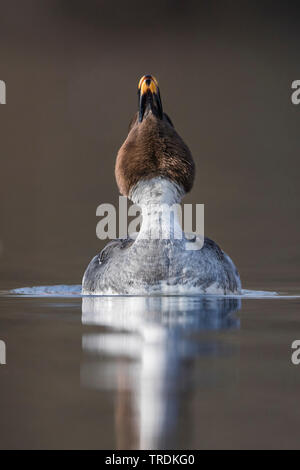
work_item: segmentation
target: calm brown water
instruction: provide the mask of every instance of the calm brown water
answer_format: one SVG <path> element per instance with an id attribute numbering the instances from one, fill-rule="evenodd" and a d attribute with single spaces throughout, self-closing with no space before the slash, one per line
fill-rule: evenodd
<path id="1" fill-rule="evenodd" d="M 205 299 L 193 297 L 121 298 L 64 298 L 8 296 L 2 295 L 0 299 L 0 315 L 1 339 L 5 340 L 7 348 L 7 364 L 0 367 L 1 448 L 59 448 L 148 449 L 179 448 L 183 449 L 230 448 L 298 448 L 300 440 L 299 421 L 300 367 L 291 364 L 291 344 L 294 339 L 300 339 L 299 328 L 300 299 Z"/>
<path id="2" fill-rule="evenodd" d="M 180 297 L 83 300 L 78 296 L 62 297 L 7 295 L 8 290 L 27 286 L 79 284 L 88 262 L 104 245 L 95 236 L 97 206 L 102 203 L 119 204 L 113 172 L 116 152 L 125 138 L 129 122 L 136 109 L 136 88 L 139 77 L 152 72 L 159 80 L 164 108 L 193 153 L 197 171 L 194 189 L 183 202 L 205 203 L 205 234 L 215 240 L 232 258 L 240 271 L 243 288 L 300 295 L 300 238 L 299 132 L 300 106 L 294 106 L 290 100 L 292 80 L 300 79 L 299 13 L 284 2 L 243 2 L 243 6 L 219 2 L 152 1 L 147 16 L 137 0 L 115 6 L 114 2 L 49 0 L 24 2 L 5 0 L 1 2 L 0 28 L 0 80 L 6 80 L 8 104 L 0 106 L 0 307 L 0 340 L 6 341 L 7 365 L 0 365 L 0 448 L 300 448 L 300 418 L 299 413 L 300 367 L 291 364 L 291 341 L 300 338 L 299 298 L 249 298 L 230 301 Z"/>

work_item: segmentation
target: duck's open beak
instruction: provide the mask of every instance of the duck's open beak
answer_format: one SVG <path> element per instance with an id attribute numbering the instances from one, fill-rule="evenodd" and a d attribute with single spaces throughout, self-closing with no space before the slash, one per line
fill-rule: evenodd
<path id="1" fill-rule="evenodd" d="M 163 117 L 163 113 L 159 90 L 158 83 L 154 76 L 149 75 L 145 75 L 140 79 L 138 87 L 139 105 L 139 119 L 140 123 L 143 120 L 146 110 L 150 111 L 160 119 Z"/>

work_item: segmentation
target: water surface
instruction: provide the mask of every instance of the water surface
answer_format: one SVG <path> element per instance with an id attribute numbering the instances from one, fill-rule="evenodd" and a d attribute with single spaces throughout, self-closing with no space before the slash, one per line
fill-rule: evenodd
<path id="1" fill-rule="evenodd" d="M 299 337 L 299 297 L 265 296 L 230 298 L 210 296 L 104 297 L 81 297 L 79 286 L 38 288 L 20 293 L 2 292 L 0 299 L 0 313 L 1 337 L 7 344 L 7 364 L 0 367 L 1 448 L 69 448 L 148 449 L 179 448 L 183 449 L 230 448 L 298 448 L 300 415 L 298 404 L 300 388 L 300 368 L 291 364 L 291 342 Z"/>

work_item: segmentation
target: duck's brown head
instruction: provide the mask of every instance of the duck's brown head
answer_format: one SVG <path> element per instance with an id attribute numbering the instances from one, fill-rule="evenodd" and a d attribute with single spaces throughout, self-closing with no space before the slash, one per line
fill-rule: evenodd
<path id="1" fill-rule="evenodd" d="M 195 169 L 193 158 L 189 149 L 177 133 L 170 119 L 163 111 L 157 79 L 150 75 L 145 75 L 140 80 L 138 86 L 138 93 L 139 109 L 130 123 L 128 136 L 118 152 L 115 170 L 116 179 L 120 193 L 125 196 L 130 195 L 130 191 L 139 181 L 159 177 L 166 178 L 174 182 L 182 188 L 184 192 L 190 191 L 193 184 Z"/>

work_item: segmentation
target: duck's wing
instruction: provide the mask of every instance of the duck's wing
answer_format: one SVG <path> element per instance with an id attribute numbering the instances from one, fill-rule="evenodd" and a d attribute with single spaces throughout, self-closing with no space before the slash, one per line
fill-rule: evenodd
<path id="1" fill-rule="evenodd" d="M 224 261 L 224 256 L 225 254 L 222 249 L 218 246 L 216 242 L 207 237 L 206 236 L 204 240 L 204 244 L 203 248 L 208 250 L 214 254 L 220 261 Z"/>
<path id="2" fill-rule="evenodd" d="M 229 256 L 212 240 L 206 237 L 205 238 L 203 249 L 208 250 L 210 254 L 212 254 L 218 263 L 222 268 L 223 274 L 221 277 L 225 292 L 230 293 L 234 292 L 238 293 L 241 288 L 241 283 L 239 274 L 235 265 Z"/>
<path id="3" fill-rule="evenodd" d="M 123 250 L 130 247 L 133 243 L 134 239 L 127 237 L 128 238 L 117 239 L 113 240 L 106 245 L 102 250 L 96 257 L 98 261 L 99 264 L 102 264 L 108 262 L 118 251 Z"/>
<path id="4" fill-rule="evenodd" d="M 207 291 L 207 293 L 213 293 L 219 289 L 227 293 L 238 293 L 241 288 L 241 284 L 239 274 L 234 264 L 230 258 L 214 241 L 206 237 L 202 238 L 195 236 L 193 240 L 189 233 L 189 239 L 190 249 L 193 250 L 193 243 L 195 246 L 192 259 L 192 264 L 188 264 L 195 273 L 195 278 L 201 287 Z"/>
<path id="5" fill-rule="evenodd" d="M 91 260 L 84 274 L 82 282 L 82 294 L 90 294 L 95 292 L 99 290 L 99 286 L 105 283 L 103 278 L 103 274 L 104 274 L 109 264 L 114 258 L 118 259 L 118 254 L 122 251 L 131 246 L 134 242 L 133 238 L 127 237 L 129 238 L 116 239 L 109 242 L 102 250 L 102 251 Z"/>

